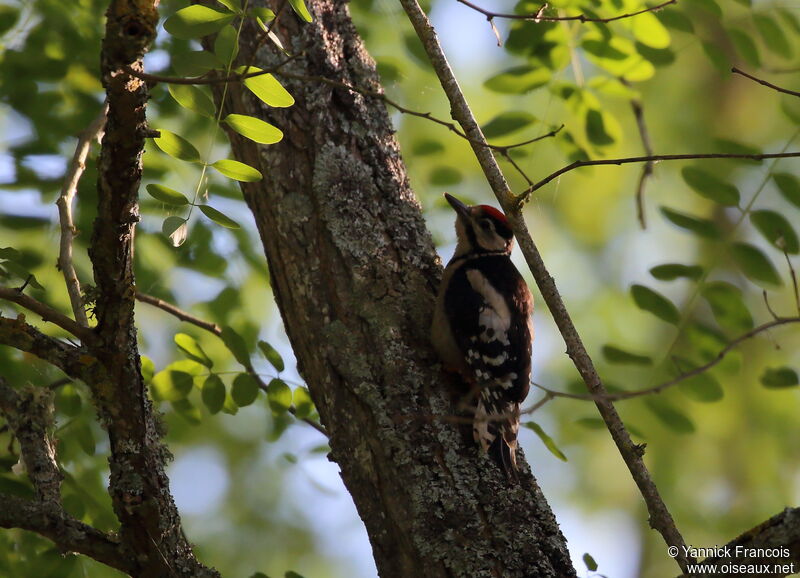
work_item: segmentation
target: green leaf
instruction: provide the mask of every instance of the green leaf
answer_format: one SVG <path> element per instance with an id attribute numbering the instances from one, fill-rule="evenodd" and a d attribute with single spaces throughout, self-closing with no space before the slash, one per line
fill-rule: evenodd
<path id="1" fill-rule="evenodd" d="M 261 572 L 256 572 L 249 577 L 250 578 L 269 578 L 267 575 Z"/>
<path id="2" fill-rule="evenodd" d="M 412 145 L 412 154 L 420 156 L 424 156 L 441 153 L 446 149 L 441 142 L 431 139 L 422 139 L 415 141 Z"/>
<path id="3" fill-rule="evenodd" d="M 166 19 L 164 26 L 165 30 L 177 38 L 188 39 L 200 38 L 215 33 L 233 20 L 235 14 L 200 5 L 193 5 L 182 9 Z"/>
<path id="4" fill-rule="evenodd" d="M 429 179 L 431 185 L 440 186 L 446 186 L 458 184 L 462 181 L 463 177 L 462 173 L 456 168 L 445 166 L 437 166 L 430 172 Z"/>
<path id="5" fill-rule="evenodd" d="M 276 127 L 262 120 L 249 116 L 238 114 L 230 114 L 224 120 L 234 131 L 258 143 L 265 144 L 273 144 L 279 142 L 283 137 L 282 131 Z"/>
<path id="6" fill-rule="evenodd" d="M 208 205 L 198 205 L 198 207 L 204 215 L 216 223 L 224 227 L 231 229 L 239 229 L 240 225 L 235 221 L 216 209 Z"/>
<path id="7" fill-rule="evenodd" d="M 204 404 L 212 415 L 218 413 L 223 407 L 226 396 L 226 392 L 225 385 L 217 374 L 211 374 L 205 379 L 202 389 L 201 396 Z"/>
<path id="8" fill-rule="evenodd" d="M 525 65 L 508 69 L 490 78 L 484 82 L 484 86 L 491 91 L 503 94 L 522 94 L 544 85 L 551 80 L 551 72 L 547 69 L 543 67 L 534 67 Z"/>
<path id="9" fill-rule="evenodd" d="M 307 22 L 312 22 L 312 17 L 309 12 L 303 0 L 289 0 L 290 4 L 297 15 Z"/>
<path id="10" fill-rule="evenodd" d="M 15 26 L 20 16 L 20 11 L 12 6 L 2 5 L 0 8 L 0 36 L 3 35 Z"/>
<path id="11" fill-rule="evenodd" d="M 264 356 L 278 372 L 282 372 L 285 368 L 284 360 L 278 352 L 268 343 L 266 341 L 260 340 L 258 346 Z"/>
<path id="12" fill-rule="evenodd" d="M 703 324 L 694 322 L 688 325 L 683 331 L 685 339 L 689 346 L 692 357 L 706 363 L 718 357 L 720 351 L 722 351 L 728 344 L 726 337 L 715 329 Z"/>
<path id="13" fill-rule="evenodd" d="M 76 388 L 71 382 L 58 388 L 55 397 L 55 406 L 58 411 L 69 417 L 74 417 L 80 414 L 82 409 L 82 399 Z"/>
<path id="14" fill-rule="evenodd" d="M 694 433 L 695 427 L 691 419 L 682 412 L 669 404 L 661 398 L 650 398 L 645 399 L 645 406 L 667 427 L 676 433 L 685 434 Z"/>
<path id="15" fill-rule="evenodd" d="M 651 13 L 642 13 L 630 20 L 630 23 L 634 37 L 640 42 L 652 48 L 659 49 L 667 48 L 670 44 L 671 38 L 669 32 L 659 20 Z"/>
<path id="16" fill-rule="evenodd" d="M 482 127 L 482 132 L 487 139 L 498 138 L 516 132 L 525 128 L 538 120 L 536 117 L 525 111 L 506 111 L 496 116 Z"/>
<path id="17" fill-rule="evenodd" d="M 183 352 L 190 358 L 202 364 L 210 369 L 213 367 L 213 361 L 209 358 L 200 345 L 192 336 L 184 333 L 178 333 L 174 336 L 174 340 L 179 349 Z"/>
<path id="18" fill-rule="evenodd" d="M 750 330 L 754 327 L 753 319 L 743 299 L 741 289 L 727 282 L 718 281 L 704 285 L 701 289 L 701 295 L 709 303 L 717 323 L 724 329 L 740 333 Z"/>
<path id="19" fill-rule="evenodd" d="M 96 451 L 96 442 L 90 426 L 86 421 L 76 421 L 74 426 L 72 432 L 82 450 L 89 456 L 94 456 Z"/>
<path id="20" fill-rule="evenodd" d="M 542 429 L 540 425 L 533 421 L 529 421 L 522 424 L 525 427 L 531 430 L 536 434 L 551 453 L 560 460 L 565 462 L 568 461 L 565 455 L 557 446 L 552 438 Z"/>
<path id="21" fill-rule="evenodd" d="M 199 409 L 195 407 L 193 403 L 188 399 L 181 399 L 171 402 L 171 405 L 174 411 L 192 425 L 199 425 L 202 421 L 202 415 Z"/>
<path id="22" fill-rule="evenodd" d="M 788 367 L 780 367 L 778 368 L 766 368 L 760 379 L 763 386 L 768 388 L 775 389 L 797 386 L 800 382 L 797 372 L 793 369 Z"/>
<path id="23" fill-rule="evenodd" d="M 603 345 L 602 352 L 603 355 L 609 363 L 639 365 L 652 365 L 652 359 L 648 356 L 641 355 L 632 353 L 617 347 L 609 345 Z"/>
<path id="24" fill-rule="evenodd" d="M 672 223 L 681 228 L 685 229 L 705 238 L 715 239 L 720 237 L 720 233 L 718 228 L 714 222 L 706 219 L 696 217 L 662 206 L 661 209 L 662 214 Z"/>
<path id="25" fill-rule="evenodd" d="M 219 59 L 224 63 L 228 64 L 233 62 L 238 54 L 239 50 L 237 30 L 232 26 L 225 26 L 218 33 L 214 43 L 214 52 Z"/>
<path id="26" fill-rule="evenodd" d="M 751 222 L 758 231 L 774 246 L 781 251 L 791 254 L 797 254 L 800 250 L 800 241 L 797 234 L 788 220 L 782 215 L 776 212 L 768 210 L 759 210 L 751 212 L 750 217 Z"/>
<path id="27" fill-rule="evenodd" d="M 151 382 L 153 377 L 155 373 L 155 369 L 154 362 L 149 357 L 142 355 L 140 358 L 141 368 L 141 372 L 145 383 L 148 384 Z"/>
<path id="28" fill-rule="evenodd" d="M 795 175 L 788 173 L 774 173 L 773 178 L 778 188 L 785 199 L 800 209 L 800 179 Z"/>
<path id="29" fill-rule="evenodd" d="M 724 395 L 724 390 L 716 378 L 712 375 L 708 373 L 700 373 L 679 383 L 678 386 L 685 395 L 696 401 L 706 403 L 711 403 L 723 399 Z"/>
<path id="30" fill-rule="evenodd" d="M 754 246 L 746 243 L 735 243 L 730 246 L 730 254 L 737 265 L 748 279 L 763 287 L 771 288 L 782 285 L 782 281 L 776 269 L 770 260 L 761 250 Z"/>
<path id="31" fill-rule="evenodd" d="M 252 76 L 244 80 L 244 85 L 257 97 L 267 105 L 278 108 L 284 108 L 292 106 L 295 102 L 294 98 L 280 83 L 272 74 L 261 74 L 257 76 Z M 241 66 L 236 69 L 237 74 L 251 74 L 261 72 L 262 69 L 252 66 L 247 67 Z"/>
<path id="32" fill-rule="evenodd" d="M 653 314 L 663 321 L 676 325 L 680 322 L 680 315 L 676 306 L 670 301 L 662 295 L 651 289 L 642 285 L 635 284 L 631 288 L 631 294 L 636 305 L 641 309 Z"/>
<path id="33" fill-rule="evenodd" d="M 305 577 L 293 571 L 287 571 L 284 576 L 284 578 L 305 578 Z"/>
<path id="34" fill-rule="evenodd" d="M 650 274 L 656 279 L 664 281 L 671 281 L 680 278 L 687 278 L 696 281 L 702 277 L 704 271 L 701 266 L 693 265 L 692 266 L 675 263 L 669 263 L 657 266 L 650 269 Z"/>
<path id="35" fill-rule="evenodd" d="M 267 390 L 267 396 L 270 407 L 274 415 L 280 415 L 287 412 L 291 406 L 293 397 L 292 392 L 288 385 L 278 378 L 274 378 L 269 382 Z"/>
<path id="36" fill-rule="evenodd" d="M 310 417 L 314 410 L 314 405 L 307 388 L 302 386 L 296 388 L 293 393 L 293 404 L 295 408 L 295 416 L 299 419 Z"/>
<path id="37" fill-rule="evenodd" d="M 255 182 L 260 181 L 263 177 L 262 173 L 256 169 L 244 163 L 238 161 L 227 159 L 223 159 L 213 162 L 211 166 L 218 170 L 223 175 L 231 179 L 242 182 Z"/>
<path id="38" fill-rule="evenodd" d="M 171 157 L 189 162 L 200 162 L 200 155 L 196 148 L 184 138 L 176 134 L 166 130 L 160 130 L 160 136 L 153 139 L 158 148 Z"/>
<path id="39" fill-rule="evenodd" d="M 732 41 L 737 52 L 746 63 L 755 68 L 760 68 L 761 64 L 761 60 L 759 56 L 758 49 L 750 34 L 744 31 L 737 29 L 728 29 L 728 33 Z"/>
<path id="40" fill-rule="evenodd" d="M 788 59 L 793 56 L 793 49 L 782 29 L 771 17 L 764 14 L 753 14 L 753 21 L 765 44 L 769 50 L 783 57 Z"/>
<path id="41" fill-rule="evenodd" d="M 708 199 L 712 200 L 725 206 L 738 206 L 740 199 L 740 195 L 738 189 L 734 186 L 720 179 L 708 172 L 697 167 L 690 166 L 682 168 L 682 176 L 685 181 L 695 192 Z"/>
<path id="42" fill-rule="evenodd" d="M 166 369 L 155 374 L 151 383 L 154 399 L 166 401 L 176 401 L 185 398 L 193 388 L 193 376 L 187 372 L 171 369 Z"/>
<path id="43" fill-rule="evenodd" d="M 667 27 L 675 30 L 692 34 L 694 31 L 694 27 L 692 21 L 683 13 L 677 10 L 663 10 L 655 13 L 655 16 Z"/>
<path id="44" fill-rule="evenodd" d="M 187 238 L 188 230 L 188 224 L 186 219 L 175 216 L 171 216 L 166 218 L 162 224 L 162 233 L 171 240 L 173 246 L 177 247 L 183 244 Z"/>
<path id="45" fill-rule="evenodd" d="M 587 429 L 594 430 L 601 430 L 606 428 L 605 424 L 601 418 L 591 417 L 583 417 L 585 418 L 580 418 L 574 421 L 576 424 Z"/>
<path id="46" fill-rule="evenodd" d="M 615 122 L 609 114 L 596 109 L 590 109 L 586 111 L 585 128 L 587 137 L 591 143 L 597 146 L 607 146 L 613 144 L 616 140 L 614 132 L 618 137 L 620 130 L 614 130 Z"/>
<path id="47" fill-rule="evenodd" d="M 630 82 L 638 82 L 647 80 L 653 76 L 655 72 L 654 65 L 636 51 L 634 44 L 631 40 L 618 36 L 600 37 L 592 33 L 586 36 L 581 45 L 584 50 L 588 60 L 615 76 L 621 77 Z"/>
<path id="48" fill-rule="evenodd" d="M 181 106 L 202 116 L 210 118 L 215 118 L 216 109 L 214 104 L 208 96 L 200 89 L 194 85 L 172 84 L 168 84 L 168 91 L 175 101 Z"/>
<path id="49" fill-rule="evenodd" d="M 243 338 L 229 326 L 224 326 L 221 331 L 221 335 L 220 336 L 227 348 L 231 351 L 238 362 L 247 368 L 250 364 L 250 358 L 248 348 Z"/>
<path id="50" fill-rule="evenodd" d="M 217 0 L 226 7 L 233 12 L 241 12 L 242 8 L 240 0 Z"/>
<path id="51" fill-rule="evenodd" d="M 206 51 L 192 51 L 176 54 L 171 57 L 172 68 L 179 76 L 190 77 L 202 76 L 212 70 L 217 69 L 222 69 L 225 65 L 212 52 Z"/>
<path id="52" fill-rule="evenodd" d="M 583 561 L 588 571 L 593 572 L 598 569 L 598 565 L 592 556 L 588 553 L 584 553 L 583 557 Z"/>
<path id="53" fill-rule="evenodd" d="M 703 50 L 713 66 L 716 68 L 719 73 L 727 76 L 729 74 L 731 66 L 728 55 L 717 45 L 711 42 L 700 42 Z"/>
<path id="54" fill-rule="evenodd" d="M 236 376 L 233 382 L 231 392 L 232 398 L 239 407 L 244 407 L 253 403 L 257 397 L 259 389 L 258 384 L 254 377 L 245 373 L 241 373 Z"/>
<path id="55" fill-rule="evenodd" d="M 264 7 L 253 7 L 248 9 L 248 15 L 253 18 L 260 18 L 264 22 L 269 22 L 275 18 L 275 13 L 268 8 Z"/>
<path id="56" fill-rule="evenodd" d="M 183 194 L 171 188 L 158 184 L 147 184 L 146 190 L 150 196 L 163 203 L 173 206 L 182 206 L 190 204 L 188 198 Z"/>

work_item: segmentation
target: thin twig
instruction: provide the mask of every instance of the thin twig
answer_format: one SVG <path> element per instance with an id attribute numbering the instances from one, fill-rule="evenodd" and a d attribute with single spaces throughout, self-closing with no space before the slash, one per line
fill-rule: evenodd
<path id="1" fill-rule="evenodd" d="M 784 251 L 784 255 L 788 266 L 793 286 L 793 290 L 796 308 L 799 316 L 800 314 L 800 290 L 798 287 L 798 281 L 796 273 L 794 268 L 791 262 L 788 252 Z"/>
<path id="2" fill-rule="evenodd" d="M 573 399 L 591 401 L 597 401 L 601 399 L 607 401 L 620 401 L 659 393 L 686 380 L 706 372 L 721 362 L 729 353 L 743 342 L 748 340 L 763 332 L 778 326 L 795 323 L 800 323 L 800 317 L 777 317 L 772 321 L 762 324 L 741 335 L 730 342 L 710 361 L 687 372 L 681 374 L 674 378 L 654 386 L 635 391 L 614 393 L 608 393 L 602 396 L 570 393 L 553 390 L 539 384 L 531 383 L 535 387 L 552 396 Z"/>
<path id="3" fill-rule="evenodd" d="M 793 96 L 800 97 L 800 92 L 787 89 L 780 87 L 762 79 L 760 79 L 743 71 L 737 67 L 733 67 L 731 70 L 732 73 L 741 75 L 754 81 L 762 85 L 782 93 L 788 94 Z"/>
<path id="4" fill-rule="evenodd" d="M 653 173 L 654 164 L 653 161 L 648 161 L 644 165 L 638 182 L 635 199 L 636 199 L 637 217 L 642 230 L 646 229 L 646 214 L 644 204 L 644 194 L 647 181 Z M 648 129 L 645 120 L 643 107 L 641 101 L 637 98 L 632 98 L 630 102 L 637 126 L 642 144 L 646 155 L 652 156 L 654 153 L 651 143 Z M 630 84 L 623 78 L 621 82 L 627 86 Z"/>
<path id="5" fill-rule="evenodd" d="M 425 49 L 433 68 L 450 103 L 453 116 L 473 142 L 472 148 L 496 197 L 504 210 L 543 297 L 565 341 L 568 353 L 592 394 L 608 394 L 564 304 L 552 277 L 547 269 L 520 213 L 520 207 L 511 192 L 507 182 L 484 138 L 439 42 L 434 29 L 416 0 L 400 0 L 400 1 Z M 685 543 L 643 461 L 641 448 L 634 444 L 617 411 L 609 401 L 597 400 L 596 405 L 617 447 L 644 499 L 649 513 L 651 526 L 661 533 L 665 542 L 677 550 L 676 561 L 684 571 L 694 559 L 686 554 Z"/>
<path id="6" fill-rule="evenodd" d="M 719 153 L 685 154 L 653 155 L 612 159 L 591 160 L 587 161 L 579 160 L 563 167 L 537 182 L 521 193 L 517 198 L 518 206 L 525 202 L 528 196 L 563 174 L 579 168 L 590 166 L 617 165 L 646 162 L 674 160 L 709 159 L 748 159 L 757 160 L 787 158 L 800 157 L 800 150 L 795 152 L 779 153 L 749 154 Z"/>
<path id="7" fill-rule="evenodd" d="M 58 208 L 61 234 L 60 239 L 60 250 L 58 260 L 58 267 L 63 274 L 72 309 L 76 322 L 83 327 L 89 327 L 85 306 L 81 293 L 81 286 L 74 267 L 72 255 L 73 249 L 73 241 L 77 234 L 73 219 L 72 208 L 73 199 L 77 193 L 78 184 L 85 170 L 85 164 L 93 141 L 101 139 L 105 124 L 108 106 L 105 102 L 100 113 L 89 126 L 79 136 L 75 152 L 70 165 L 59 197 L 56 202 Z"/>
<path id="8" fill-rule="evenodd" d="M 168 313 L 181 320 L 194 325 L 221 338 L 222 334 L 222 328 L 218 325 L 201 319 L 163 300 L 138 291 L 136 293 L 136 299 L 141 302 L 154 306 Z M 243 364 L 245 369 L 256 381 L 259 388 L 266 392 L 268 391 L 268 386 L 254 368 L 249 360 Z M 315 429 L 327 437 L 328 435 L 324 426 L 308 418 L 297 418 L 310 425 Z M 292 405 L 288 411 L 296 416 L 296 408 Z"/>
<path id="9" fill-rule="evenodd" d="M 677 0 L 669 0 L 657 5 L 645 8 L 636 12 L 624 14 L 606 18 L 592 17 L 588 17 L 583 14 L 572 16 L 543 16 L 542 13 L 547 6 L 545 3 L 537 12 L 524 14 L 504 13 L 494 12 L 483 8 L 467 0 L 456 0 L 460 3 L 484 15 L 490 22 L 495 18 L 532 21 L 538 22 L 574 21 L 600 23 L 607 23 L 636 16 L 644 13 L 657 11 L 669 5 L 677 3 Z"/>
<path id="10" fill-rule="evenodd" d="M 16 289 L 0 287 L 0 298 L 17 304 L 39 315 L 46 322 L 51 322 L 78 338 L 85 343 L 90 343 L 95 341 L 95 336 L 92 330 L 80 324 L 45 304 L 23 293 Z"/>

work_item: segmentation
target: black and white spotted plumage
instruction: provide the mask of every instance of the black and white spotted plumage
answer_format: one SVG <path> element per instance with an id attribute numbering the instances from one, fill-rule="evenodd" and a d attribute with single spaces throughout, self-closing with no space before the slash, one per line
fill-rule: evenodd
<path id="1" fill-rule="evenodd" d="M 446 367 L 461 374 L 470 387 L 466 395 L 474 412 L 473 433 L 476 440 L 495 460 L 509 476 L 515 476 L 519 405 L 528 393 L 531 370 L 531 348 L 533 333 L 531 321 L 533 302 L 529 290 L 510 258 L 513 241 L 513 235 L 503 214 L 489 206 L 468 207 L 453 197 L 445 195 L 458 214 L 456 227 L 459 241 L 454 256 L 446 267 L 439 293 L 432 331 L 433 343 Z"/>

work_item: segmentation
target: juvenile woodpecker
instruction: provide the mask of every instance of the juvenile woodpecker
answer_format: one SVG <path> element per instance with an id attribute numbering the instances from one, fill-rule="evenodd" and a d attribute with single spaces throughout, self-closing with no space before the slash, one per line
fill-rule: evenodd
<path id="1" fill-rule="evenodd" d="M 519 424 L 519 404 L 527 397 L 531 372 L 532 322 L 533 298 L 526 284 L 510 258 L 514 240 L 512 231 L 504 214 L 489 205 L 468 206 L 445 192 L 445 197 L 457 214 L 456 224 L 457 244 L 454 255 L 445 268 L 438 294 L 432 327 L 432 342 L 446 370 L 459 373 L 470 388 L 466 400 L 474 411 L 473 436 L 510 478 L 516 478 L 516 453 Z"/>

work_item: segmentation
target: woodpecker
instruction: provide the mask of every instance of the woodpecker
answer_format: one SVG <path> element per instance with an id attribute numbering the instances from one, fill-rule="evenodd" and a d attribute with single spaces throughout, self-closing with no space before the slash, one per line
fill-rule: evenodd
<path id="1" fill-rule="evenodd" d="M 431 332 L 432 342 L 446 370 L 459 373 L 469 387 L 466 399 L 474 412 L 473 435 L 483 450 L 489 454 L 510 479 L 516 479 L 516 453 L 519 424 L 519 404 L 527 397 L 531 372 L 532 324 L 533 298 L 524 280 L 510 259 L 514 241 L 512 231 L 504 214 L 495 208 L 487 205 L 468 206 L 445 192 L 445 197 L 457 214 L 456 222 L 457 244 L 454 255 L 445 268 L 437 299 Z"/>

